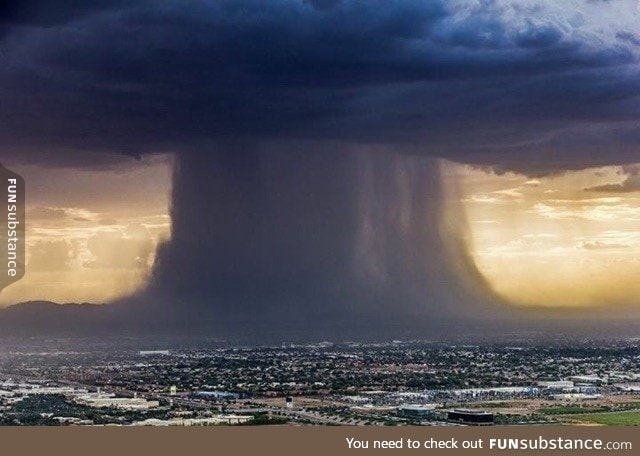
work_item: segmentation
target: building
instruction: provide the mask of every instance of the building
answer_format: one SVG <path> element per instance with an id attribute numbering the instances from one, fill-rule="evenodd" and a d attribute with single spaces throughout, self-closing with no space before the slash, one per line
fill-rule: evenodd
<path id="1" fill-rule="evenodd" d="M 199 396 L 199 397 L 211 399 L 219 401 L 231 401 L 239 399 L 240 395 L 236 393 L 224 391 L 206 391 L 201 390 L 193 392 L 193 396 Z"/>
<path id="2" fill-rule="evenodd" d="M 139 351 L 139 356 L 165 356 L 170 355 L 170 351 L 168 350 L 143 350 Z"/>
<path id="3" fill-rule="evenodd" d="M 159 401 L 151 401 L 144 398 L 136 397 L 132 398 L 116 397 L 112 394 L 88 394 L 79 396 L 74 399 L 76 403 L 95 408 L 112 408 L 126 410 L 148 410 L 159 406 Z"/>
<path id="4" fill-rule="evenodd" d="M 406 418 L 415 419 L 431 419 L 435 417 L 435 412 L 436 404 L 403 404 L 398 407 L 398 414 Z"/>
<path id="5" fill-rule="evenodd" d="M 40 386 L 33 385 L 27 388 L 19 388 L 13 391 L 15 394 L 24 396 L 37 395 L 63 395 L 82 394 L 87 393 L 87 389 L 78 389 L 71 387 L 62 387 Z"/>
<path id="6" fill-rule="evenodd" d="M 537 395 L 539 391 L 538 388 L 529 386 L 523 387 L 517 386 L 519 387 L 501 387 L 479 388 L 456 389 L 450 391 L 453 396 L 465 398 L 494 398 L 520 396 L 533 396 Z"/>
<path id="7" fill-rule="evenodd" d="M 234 415 L 217 415 L 212 417 L 198 418 L 175 418 L 167 420 L 156 419 L 154 418 L 144 420 L 133 424 L 135 426 L 190 426 L 210 426 L 226 424 L 229 425 L 246 423 L 254 418 L 252 416 Z"/>
<path id="8" fill-rule="evenodd" d="M 620 384 L 615 384 L 616 389 L 617 389 L 624 392 L 631 393 L 640 393 L 640 383 L 624 383 Z"/>
<path id="9" fill-rule="evenodd" d="M 560 394 L 555 394 L 551 396 L 553 400 L 568 401 L 596 400 L 601 398 L 603 396 L 600 394 L 596 394 L 574 393 L 562 393 Z"/>
<path id="10" fill-rule="evenodd" d="M 362 414 L 379 413 L 383 413 L 381 414 L 389 413 L 397 411 L 397 407 L 390 405 L 385 405 L 363 404 L 365 405 L 354 406 L 349 409 L 354 413 Z"/>
<path id="11" fill-rule="evenodd" d="M 54 417 L 52 418 L 62 425 L 75 425 L 79 426 L 84 425 L 92 425 L 95 423 L 91 420 L 84 420 L 77 417 L 67 417 L 61 416 L 63 417 Z"/>
<path id="12" fill-rule="evenodd" d="M 569 381 L 562 380 L 558 381 L 544 381 L 538 382 L 538 387 L 545 388 L 551 390 L 561 390 L 574 388 L 574 381 Z"/>
<path id="13" fill-rule="evenodd" d="M 575 383 L 584 384 L 602 385 L 607 383 L 608 379 L 598 377 L 594 375 L 577 375 L 569 378 Z"/>
<path id="14" fill-rule="evenodd" d="M 342 397 L 342 401 L 360 404 L 362 404 L 371 402 L 370 398 L 363 397 L 363 396 L 354 395 L 352 396 L 346 396 Z"/>
<path id="15" fill-rule="evenodd" d="M 448 412 L 447 417 L 449 422 L 462 424 L 466 425 L 485 426 L 494 424 L 494 415 L 493 413 L 481 410 L 467 409 L 456 409 Z"/>

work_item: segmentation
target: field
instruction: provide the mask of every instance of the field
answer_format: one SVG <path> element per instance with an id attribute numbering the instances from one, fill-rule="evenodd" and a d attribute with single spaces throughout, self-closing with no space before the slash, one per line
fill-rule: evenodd
<path id="1" fill-rule="evenodd" d="M 635 411 L 613 412 L 580 414 L 566 415 L 562 417 L 570 421 L 578 421 L 586 424 L 589 423 L 605 425 L 634 426 L 640 426 L 640 411 L 636 410 Z"/>

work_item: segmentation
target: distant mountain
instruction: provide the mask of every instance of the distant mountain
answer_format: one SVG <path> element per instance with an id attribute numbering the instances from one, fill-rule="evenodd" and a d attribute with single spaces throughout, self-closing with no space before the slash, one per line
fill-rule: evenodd
<path id="1" fill-rule="evenodd" d="M 4 312 L 4 315 L 39 315 L 43 312 L 64 312 L 90 309 L 91 312 L 102 306 L 101 305 L 89 303 L 66 303 L 62 304 L 49 301 L 28 301 L 15 304 L 2 309 L 0 309 L 0 312 Z"/>
<path id="2" fill-rule="evenodd" d="M 0 329 L 4 335 L 11 334 L 65 333 L 71 332 L 76 333 L 90 333 L 99 327 L 114 321 L 114 310 L 110 306 L 85 303 L 72 303 L 60 304 L 48 301 L 28 301 L 0 309 Z"/>

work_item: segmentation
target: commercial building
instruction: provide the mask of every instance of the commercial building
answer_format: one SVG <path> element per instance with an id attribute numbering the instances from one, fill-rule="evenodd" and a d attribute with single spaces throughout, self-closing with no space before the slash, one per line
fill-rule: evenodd
<path id="1" fill-rule="evenodd" d="M 148 410 L 159 406 L 159 402 L 154 400 L 151 401 L 144 398 L 135 397 L 133 398 L 115 397 L 111 394 L 99 394 L 91 394 L 81 395 L 75 398 L 76 403 L 96 408 L 113 408 L 125 410 Z"/>
<path id="2" fill-rule="evenodd" d="M 624 383 L 620 384 L 615 384 L 616 389 L 617 389 L 624 392 L 631 393 L 640 393 L 640 383 Z"/>
<path id="3" fill-rule="evenodd" d="M 608 383 L 608 379 L 599 377 L 594 375 L 577 375 L 569 378 L 575 383 L 578 384 L 587 384 L 600 385 Z"/>
<path id="4" fill-rule="evenodd" d="M 217 416 L 201 418 L 176 418 L 167 420 L 155 419 L 148 419 L 132 424 L 135 426 L 209 426 L 225 424 L 231 425 L 244 423 L 254 418 L 250 416 L 236 415 L 217 415 Z"/>
<path id="5" fill-rule="evenodd" d="M 354 413 L 362 414 L 377 413 L 389 413 L 393 412 L 397 410 L 397 406 L 387 405 L 383 405 L 363 404 L 365 405 L 354 406 L 349 409 Z"/>
<path id="6" fill-rule="evenodd" d="M 555 394 L 551 396 L 554 400 L 567 401 L 597 400 L 603 396 L 600 394 L 596 394 L 574 393 L 562 393 L 560 394 Z"/>
<path id="7" fill-rule="evenodd" d="M 574 381 L 569 381 L 562 380 L 558 381 L 544 381 L 538 382 L 538 386 L 542 388 L 553 390 L 561 390 L 574 388 Z"/>
<path id="8" fill-rule="evenodd" d="M 494 424 L 494 414 L 486 411 L 469 409 L 456 409 L 448 412 L 447 417 L 448 421 L 450 422 L 468 425 L 483 426 Z"/>
<path id="9" fill-rule="evenodd" d="M 412 419 L 431 419 L 435 417 L 435 409 L 438 404 L 403 404 L 398 407 L 398 414 L 401 416 Z"/>
<path id="10" fill-rule="evenodd" d="M 208 391 L 201 390 L 193 392 L 193 396 L 198 396 L 203 398 L 207 398 L 220 401 L 230 401 L 239 399 L 240 395 L 236 393 L 224 391 Z"/>
<path id="11" fill-rule="evenodd" d="M 170 355 L 170 351 L 168 350 L 143 350 L 139 351 L 139 356 L 165 356 Z"/>
<path id="12" fill-rule="evenodd" d="M 43 386 L 33 385 L 26 388 L 19 388 L 13 391 L 15 394 L 24 396 L 39 395 L 54 395 L 58 394 L 63 395 L 82 394 L 88 391 L 85 389 L 79 389 L 71 387 L 59 387 Z"/>
<path id="13" fill-rule="evenodd" d="M 493 397 L 522 396 L 532 396 L 538 394 L 538 388 L 529 386 L 525 387 L 513 387 L 498 387 L 478 388 L 456 389 L 450 391 L 453 396 L 467 398 L 475 398 L 484 397 L 489 398 Z"/>

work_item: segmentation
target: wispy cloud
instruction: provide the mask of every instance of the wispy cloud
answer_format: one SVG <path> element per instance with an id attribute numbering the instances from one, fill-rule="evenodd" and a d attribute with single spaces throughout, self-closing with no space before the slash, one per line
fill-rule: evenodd
<path id="1" fill-rule="evenodd" d="M 611 221 L 615 220 L 636 221 L 640 221 L 640 207 L 632 205 L 628 203 L 622 203 L 620 199 L 616 198 L 603 198 L 591 200 L 553 200 L 542 203 L 538 203 L 534 205 L 532 211 L 541 216 L 551 219 L 582 219 L 596 221 Z"/>
<path id="2" fill-rule="evenodd" d="M 485 204 L 494 204 L 498 205 L 501 204 L 505 204 L 505 200 L 501 198 L 496 197 L 492 197 L 484 195 L 473 195 L 469 198 L 463 199 L 462 202 L 467 202 Z"/>
<path id="3" fill-rule="evenodd" d="M 515 187 L 517 188 L 511 188 L 502 190 L 498 190 L 493 192 L 495 194 L 502 195 L 513 198 L 521 198 L 524 196 L 522 192 L 520 187 Z"/>
<path id="4" fill-rule="evenodd" d="M 577 248 L 587 250 L 596 250 L 615 249 L 628 248 L 632 247 L 628 244 L 611 242 L 593 241 L 588 242 L 580 242 L 577 244 Z"/>
<path id="5" fill-rule="evenodd" d="M 60 207 L 38 206 L 29 210 L 27 214 L 28 218 L 32 220 L 45 221 L 68 219 L 76 221 L 97 221 L 101 215 L 97 213 L 84 208 L 72 207 Z"/>
<path id="6" fill-rule="evenodd" d="M 616 193 L 623 193 L 640 192 L 640 174 L 636 173 L 634 174 L 629 174 L 622 182 L 606 184 L 585 188 L 585 191 L 593 192 Z"/>

